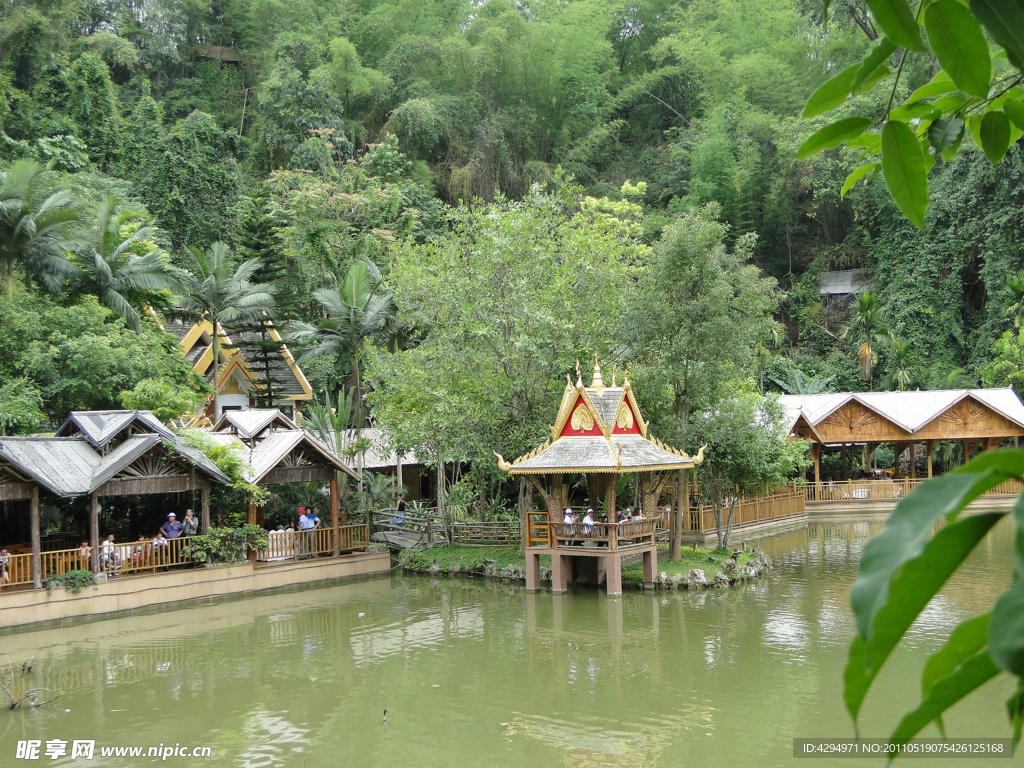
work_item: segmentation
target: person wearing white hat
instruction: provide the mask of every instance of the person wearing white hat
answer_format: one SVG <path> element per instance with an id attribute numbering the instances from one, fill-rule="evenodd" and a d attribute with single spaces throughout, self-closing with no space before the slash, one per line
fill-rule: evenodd
<path id="1" fill-rule="evenodd" d="M 167 522 L 162 525 L 160 529 L 166 539 L 174 539 L 180 536 L 183 528 L 182 524 L 176 520 L 176 515 L 172 512 L 167 515 Z"/>
<path id="2" fill-rule="evenodd" d="M 593 532 L 593 528 L 595 524 L 593 517 L 594 513 L 594 509 L 587 509 L 586 513 L 583 519 L 582 523 L 584 527 L 584 536 L 591 536 Z"/>

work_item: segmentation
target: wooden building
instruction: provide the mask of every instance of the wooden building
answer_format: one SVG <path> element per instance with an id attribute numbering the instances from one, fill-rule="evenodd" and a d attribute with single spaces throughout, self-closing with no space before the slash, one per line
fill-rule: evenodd
<path id="1" fill-rule="evenodd" d="M 213 440 L 222 445 L 235 446 L 245 462 L 244 473 L 247 482 L 258 485 L 293 483 L 323 482 L 329 485 L 333 555 L 337 556 L 340 545 L 339 529 L 346 523 L 344 510 L 339 505 L 338 473 L 342 472 L 357 480 L 359 476 L 335 453 L 326 445 L 298 426 L 276 409 L 249 409 L 224 412 L 210 434 Z M 248 515 L 248 523 L 263 525 L 263 510 L 251 504 Z"/>
<path id="2" fill-rule="evenodd" d="M 244 332 L 233 338 L 220 328 L 218 381 L 213 383 L 213 367 L 212 324 L 206 321 L 191 323 L 177 318 L 163 325 L 164 330 L 178 338 L 181 353 L 189 360 L 195 372 L 217 388 L 219 406 L 222 412 L 247 409 L 256 406 L 258 390 L 269 380 L 274 397 L 273 406 L 289 418 L 297 418 L 302 402 L 313 398 L 312 388 L 276 328 L 267 320 L 266 333 L 271 340 L 282 344 L 280 352 L 271 354 L 268 360 L 267 370 L 247 359 L 238 343 L 258 340 L 260 333 Z M 213 414 L 212 396 L 202 413 L 190 415 L 183 420 L 182 426 L 208 426 L 217 420 L 218 414 Z"/>
<path id="3" fill-rule="evenodd" d="M 811 443 L 815 483 L 821 483 L 821 457 L 824 450 L 860 448 L 866 462 L 881 443 L 893 443 L 898 472 L 898 456 L 910 449 L 910 476 L 916 476 L 916 457 L 921 449 L 927 458 L 927 476 L 932 477 L 932 455 L 936 444 L 942 441 L 962 442 L 967 460 L 979 449 L 988 450 L 998 447 L 1006 441 L 1024 436 L 1024 405 L 1010 387 L 989 389 L 850 393 L 780 396 L 780 402 L 785 410 L 790 439 L 804 439 Z"/>
<path id="4" fill-rule="evenodd" d="M 229 480 L 214 463 L 200 451 L 185 443 L 149 411 L 74 411 L 53 437 L 0 437 L 0 501 L 28 501 L 32 562 L 33 584 L 38 590 L 42 581 L 40 526 L 40 499 L 89 497 L 89 538 L 92 571 L 99 572 L 99 543 L 98 519 L 101 497 L 112 496 L 161 494 L 200 490 L 202 530 L 209 528 L 208 483 L 228 484 Z"/>
<path id="5" fill-rule="evenodd" d="M 552 556 L 552 590 L 565 591 L 568 578 L 605 582 L 608 594 L 620 594 L 622 557 L 641 554 L 644 566 L 644 583 L 653 584 L 657 567 L 656 538 L 657 506 L 661 492 L 672 472 L 692 468 L 703 461 L 703 447 L 696 458 L 662 444 L 648 434 L 648 423 L 643 420 L 628 379 L 620 386 L 605 387 L 600 368 L 596 363 L 591 386 L 585 387 L 579 375 L 575 385 L 569 380 L 548 442 L 510 463 L 498 456 L 499 467 L 510 475 L 523 477 L 532 484 L 545 501 L 546 511 L 529 513 L 526 554 L 527 588 L 538 589 L 540 580 L 539 559 L 542 554 Z M 604 521 L 588 525 L 563 523 L 563 513 L 568 497 L 567 475 L 584 474 L 597 497 L 604 499 Z M 616 523 L 616 486 L 619 475 L 634 475 L 640 481 L 643 519 L 633 522 Z"/>

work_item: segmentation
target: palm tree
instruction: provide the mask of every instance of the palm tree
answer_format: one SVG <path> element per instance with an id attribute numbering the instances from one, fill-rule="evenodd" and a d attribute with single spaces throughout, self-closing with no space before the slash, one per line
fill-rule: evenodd
<path id="1" fill-rule="evenodd" d="M 1007 280 L 1005 293 L 1007 300 L 1007 307 L 1005 311 L 1005 316 L 1013 322 L 1014 327 L 1019 329 L 1024 321 L 1024 270 L 1020 270 L 1013 276 Z"/>
<path id="2" fill-rule="evenodd" d="M 57 292 L 63 284 L 64 279 L 75 271 L 67 255 L 82 246 L 77 230 L 82 218 L 74 205 L 74 199 L 67 191 L 59 191 L 43 198 L 41 188 L 45 168 L 35 160 L 23 159 L 15 162 L 4 172 L 0 173 L 0 260 L 4 264 L 7 280 L 7 294 L 9 298 L 13 295 L 16 268 L 20 267 L 24 272 L 26 286 L 34 279 L 48 291 Z"/>
<path id="3" fill-rule="evenodd" d="M 913 353 L 909 344 L 897 338 L 892 338 L 892 354 L 888 371 L 882 381 L 884 388 L 906 391 L 915 381 L 920 379 L 921 371 L 917 356 Z"/>
<path id="4" fill-rule="evenodd" d="M 258 259 L 251 259 L 236 265 L 228 246 L 222 242 L 215 242 L 204 252 L 196 248 L 189 249 L 194 270 L 184 275 L 184 291 L 179 303 L 181 311 L 201 321 L 208 321 L 213 326 L 212 339 L 214 406 L 214 421 L 219 417 L 218 378 L 221 328 L 228 323 L 272 318 L 275 308 L 274 296 L 277 287 L 251 282 L 251 278 L 262 265 Z"/>
<path id="5" fill-rule="evenodd" d="M 859 345 L 857 353 L 861 376 L 870 383 L 874 365 L 877 361 L 877 350 L 891 343 L 893 337 L 891 332 L 880 317 L 880 309 L 876 298 L 871 292 L 864 292 L 857 295 L 856 303 L 853 309 L 851 321 L 844 334 L 845 341 Z"/>
<path id="6" fill-rule="evenodd" d="M 327 317 L 317 325 L 301 321 L 292 321 L 286 328 L 286 340 L 307 347 L 298 359 L 300 363 L 319 356 L 334 356 L 337 368 L 345 371 L 343 387 L 352 390 L 353 404 L 352 427 L 363 427 L 363 393 L 361 372 L 366 341 L 374 335 L 386 334 L 388 346 L 396 347 L 402 332 L 396 317 L 393 294 L 385 288 L 376 265 L 364 257 L 351 264 L 342 287 L 319 289 L 312 296 L 324 307 Z"/>
<path id="7" fill-rule="evenodd" d="M 134 306 L 151 302 L 146 295 L 158 291 L 182 292 L 183 286 L 160 251 L 153 250 L 141 256 L 132 252 L 132 248 L 144 241 L 153 233 L 154 227 L 146 223 L 145 212 L 142 208 L 124 203 L 113 196 L 106 196 L 97 207 L 93 234 L 87 249 L 75 260 L 80 270 L 81 279 L 76 290 L 95 294 L 104 305 L 123 317 L 136 333 L 141 333 L 141 320 Z M 123 227 L 139 225 L 131 234 L 123 234 Z"/>
<path id="8" fill-rule="evenodd" d="M 826 377 L 810 376 L 795 366 L 791 366 L 785 378 L 768 377 L 787 394 L 795 394 L 806 395 L 826 393 L 835 376 Z"/>

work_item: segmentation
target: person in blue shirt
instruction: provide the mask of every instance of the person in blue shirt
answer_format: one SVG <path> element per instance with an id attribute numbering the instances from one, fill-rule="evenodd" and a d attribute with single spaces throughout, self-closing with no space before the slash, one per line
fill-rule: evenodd
<path id="1" fill-rule="evenodd" d="M 168 514 L 168 521 L 161 526 L 160 530 L 168 540 L 177 538 L 181 535 L 183 527 L 181 523 L 176 520 L 176 516 L 173 512 Z"/>

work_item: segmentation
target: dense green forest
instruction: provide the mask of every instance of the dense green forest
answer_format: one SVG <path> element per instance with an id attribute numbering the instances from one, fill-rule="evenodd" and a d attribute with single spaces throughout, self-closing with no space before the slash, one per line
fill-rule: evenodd
<path id="1" fill-rule="evenodd" d="M 699 438 L 750 422 L 757 393 L 1020 384 L 1024 382 L 1023 157 L 1019 143 L 995 166 L 968 139 L 959 153 L 932 168 L 926 226 L 908 224 L 876 178 L 840 194 L 847 175 L 860 164 L 858 149 L 835 149 L 798 162 L 797 149 L 814 131 L 840 115 L 887 115 L 887 95 L 871 90 L 820 117 L 801 121 L 802 106 L 817 86 L 865 57 L 880 36 L 862 0 L 834 0 L 826 22 L 818 0 L 489 0 L 216 0 L 13 0 L 0 9 L 0 255 L 5 277 L 0 302 L 0 433 L 36 432 L 74 408 L 140 406 L 171 414 L 193 408 L 206 391 L 147 312 L 215 306 L 203 283 L 219 275 L 260 312 L 216 314 L 245 326 L 266 309 L 300 352 L 319 399 L 309 418 L 324 431 L 375 420 L 406 445 L 428 445 L 435 460 L 476 459 L 471 494 L 490 496 L 500 480 L 490 463 L 492 449 L 513 456 L 543 440 L 565 374 L 596 355 L 642 384 L 645 411 L 665 439 L 692 449 Z M 872 289 L 852 302 L 829 303 L 818 292 L 823 272 L 864 269 Z M 900 60 L 899 99 L 930 80 L 936 69 L 930 55 L 911 53 Z M 796 458 L 778 456 L 762 481 Z"/>

